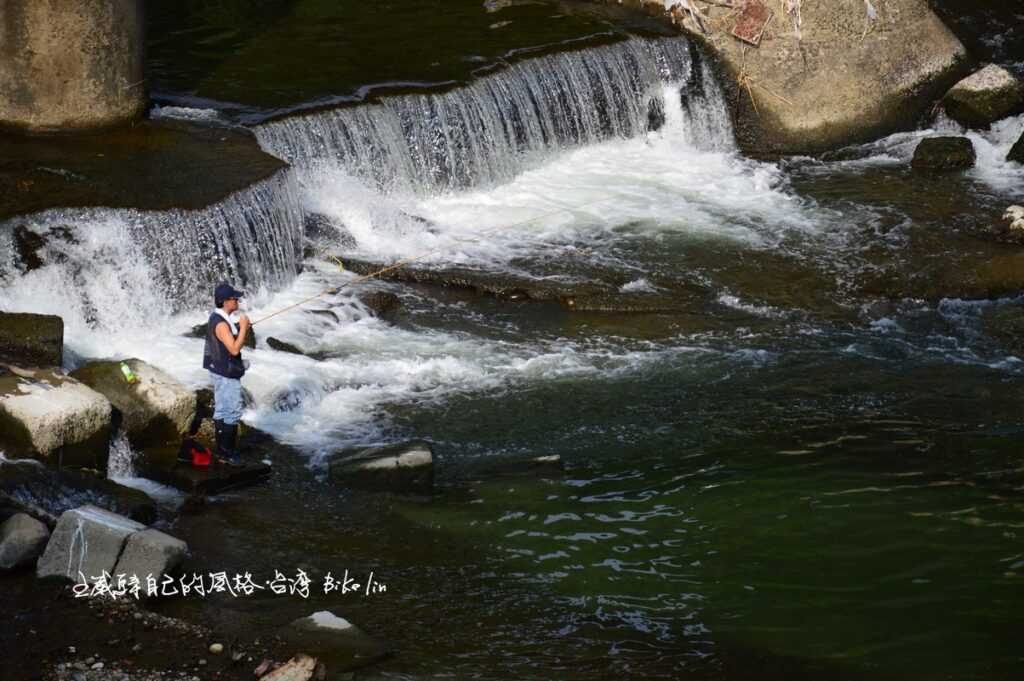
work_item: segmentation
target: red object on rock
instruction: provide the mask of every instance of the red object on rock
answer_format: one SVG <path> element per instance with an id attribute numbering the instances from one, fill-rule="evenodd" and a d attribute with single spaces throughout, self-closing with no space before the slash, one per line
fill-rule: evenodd
<path id="1" fill-rule="evenodd" d="M 210 466 L 212 459 L 212 453 L 207 447 L 200 445 L 196 445 L 191 449 L 192 457 L 192 465 L 198 467 L 206 467 Z"/>

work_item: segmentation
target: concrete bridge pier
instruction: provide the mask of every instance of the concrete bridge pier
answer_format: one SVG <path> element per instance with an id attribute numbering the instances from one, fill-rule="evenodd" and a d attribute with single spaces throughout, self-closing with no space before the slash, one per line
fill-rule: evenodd
<path id="1" fill-rule="evenodd" d="M 0 128 L 29 132 L 79 131 L 113 126 L 131 121 L 141 116 L 145 109 L 143 0 L 0 0 Z"/>

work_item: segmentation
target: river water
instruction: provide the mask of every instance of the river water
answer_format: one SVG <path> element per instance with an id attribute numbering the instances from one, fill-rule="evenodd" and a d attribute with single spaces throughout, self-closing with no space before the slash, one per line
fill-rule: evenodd
<path id="1" fill-rule="evenodd" d="M 916 140 L 935 130 L 905 133 L 827 156 L 762 163 L 738 155 L 716 78 L 684 38 L 633 38 L 616 44 L 527 60 L 447 93 L 394 96 L 372 104 L 265 121 L 254 128 L 262 147 L 289 160 L 294 168 L 212 210 L 170 215 L 103 210 L 50 212 L 20 221 L 40 233 L 68 224 L 74 239 L 50 238 L 47 265 L 21 277 L 7 264 L 0 307 L 64 315 L 70 364 L 94 357 L 138 356 L 199 387 L 201 342 L 181 335 L 205 319 L 204 288 L 224 270 L 248 286 L 247 309 L 253 319 L 354 278 L 327 258 L 301 258 L 302 213 L 319 215 L 315 251 L 387 261 L 430 253 L 423 266 L 458 265 L 568 282 L 594 282 L 679 302 L 679 313 L 629 314 L 570 312 L 557 305 L 374 282 L 312 304 L 335 315 L 295 312 L 256 326 L 261 340 L 244 383 L 256 398 L 245 419 L 302 454 L 274 457 L 275 476 L 267 486 L 227 495 L 199 514 L 170 519 L 170 531 L 190 541 L 198 570 L 374 573 L 389 591 L 371 596 L 190 600 L 161 606 L 173 612 L 195 612 L 229 631 L 268 631 L 325 606 L 394 643 L 399 653 L 365 678 L 897 679 L 1008 679 L 1020 676 L 1024 565 L 1023 344 L 1020 247 L 996 242 L 991 230 L 1008 204 L 1024 200 L 1024 169 L 1002 160 L 1024 124 L 1022 116 L 970 136 L 980 155 L 976 170 L 937 179 L 908 169 Z M 356 496 L 323 481 L 323 457 L 342 448 L 415 438 L 434 443 L 439 489 L 431 500 Z M 565 476 L 507 479 L 479 474 L 482 462 L 554 453 L 565 461 Z M 367 288 L 396 292 L 404 308 L 392 322 L 374 318 L 353 294 Z M 319 359 L 277 352 L 263 345 L 269 335 L 291 342 Z M 226 241 L 212 273 L 203 269 L 211 244 Z M 195 108 L 166 107 L 158 115 L 203 118 Z"/>

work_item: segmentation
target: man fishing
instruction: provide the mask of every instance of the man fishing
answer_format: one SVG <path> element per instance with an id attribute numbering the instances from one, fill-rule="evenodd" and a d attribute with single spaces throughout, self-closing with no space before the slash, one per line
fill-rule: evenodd
<path id="1" fill-rule="evenodd" d="M 241 458 L 237 448 L 237 432 L 242 413 L 241 377 L 246 373 L 240 350 L 245 343 L 251 324 L 248 316 L 243 315 L 235 322 L 230 315 L 239 309 L 239 299 L 245 294 L 223 281 L 216 286 L 214 294 L 215 309 L 209 317 L 204 349 L 203 367 L 210 372 L 214 390 L 214 418 L 217 454 L 219 459 L 231 465 L 241 465 Z"/>

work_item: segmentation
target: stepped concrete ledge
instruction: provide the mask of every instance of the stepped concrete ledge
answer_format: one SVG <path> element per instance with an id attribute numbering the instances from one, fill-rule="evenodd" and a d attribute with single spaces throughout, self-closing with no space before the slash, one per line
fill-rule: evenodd
<path id="1" fill-rule="evenodd" d="M 199 209 L 207 207 L 276 173 L 287 166 L 284 162 L 264 152 L 250 132 L 239 129 L 199 125 L 183 121 L 161 120 L 142 122 L 132 127 L 88 135 L 71 135 L 56 137 L 30 137 L 0 134 L 0 186 L 12 188 L 0 194 L 0 222 L 19 215 L 55 208 L 79 208 L 97 206 L 146 210 Z"/>
<path id="2" fill-rule="evenodd" d="M 811 154 L 871 140 L 902 129 L 912 129 L 942 95 L 970 70 L 970 61 L 963 45 L 930 8 L 927 0 L 889 0 L 873 4 L 874 18 L 870 17 L 864 0 L 836 0 L 801 3 L 799 29 L 793 16 L 784 13 L 779 2 L 763 2 L 774 14 L 756 48 L 731 35 L 736 18 L 733 8 L 694 0 L 688 4 L 700 10 L 700 24 L 675 0 L 592 0 L 603 3 L 633 7 L 664 18 L 704 46 L 719 69 L 733 112 L 737 140 L 742 150 L 751 155 Z"/>

